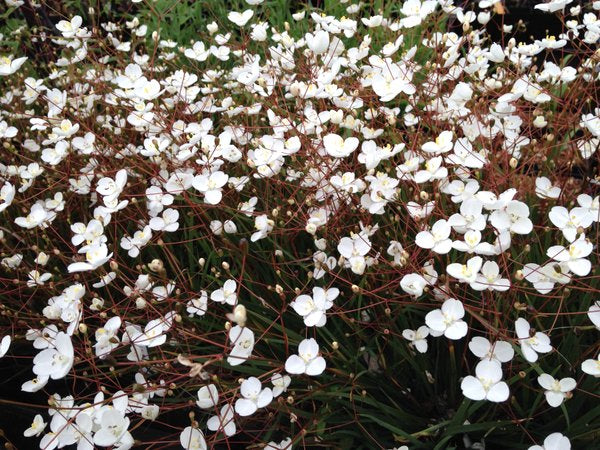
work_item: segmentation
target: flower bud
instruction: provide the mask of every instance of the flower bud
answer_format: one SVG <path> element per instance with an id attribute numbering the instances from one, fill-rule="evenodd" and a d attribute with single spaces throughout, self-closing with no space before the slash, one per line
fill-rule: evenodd
<path id="1" fill-rule="evenodd" d="M 148 265 L 148 267 L 151 271 L 156 272 L 161 272 L 164 270 L 164 266 L 163 262 L 159 259 L 153 259 Z"/>

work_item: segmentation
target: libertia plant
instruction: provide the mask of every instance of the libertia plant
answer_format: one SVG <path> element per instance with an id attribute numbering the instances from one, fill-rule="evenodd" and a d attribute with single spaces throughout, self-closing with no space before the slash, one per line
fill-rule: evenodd
<path id="1" fill-rule="evenodd" d="M 540 39 L 523 39 L 524 23 L 504 23 L 501 2 L 484 0 L 461 7 L 448 0 L 411 0 L 383 7 L 342 1 L 324 11 L 311 7 L 275 14 L 275 4 L 247 0 L 195 32 L 193 43 L 163 39 L 154 2 L 134 2 L 140 13 L 117 22 L 102 22 L 94 9 L 56 21 L 52 30 L 32 35 L 38 48 L 53 48 L 52 61 L 24 56 L 4 36 L 0 72 L 0 120 L 1 354 L 22 369 L 20 404 L 31 406 L 31 427 L 21 432 L 42 449 L 143 448 L 474 448 L 547 449 L 592 448 L 598 437 L 600 410 L 598 403 L 600 300 L 598 261 L 600 198 L 598 194 L 600 38 L 599 1 L 575 7 L 570 0 L 553 0 L 535 7 L 559 19 L 563 32 Z M 16 17 L 33 2 L 6 0 Z"/>

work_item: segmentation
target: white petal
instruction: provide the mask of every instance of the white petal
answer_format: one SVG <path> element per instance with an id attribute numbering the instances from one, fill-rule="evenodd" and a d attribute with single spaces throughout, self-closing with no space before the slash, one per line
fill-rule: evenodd
<path id="1" fill-rule="evenodd" d="M 487 394 L 487 400 L 494 402 L 502 402 L 507 400 L 509 396 L 509 390 L 508 385 L 504 382 L 498 382 L 492 386 L 489 390 Z"/>
<path id="2" fill-rule="evenodd" d="M 317 357 L 308 363 L 306 367 L 306 374 L 312 376 L 320 375 L 325 369 L 326 367 L 326 362 L 324 358 L 322 357 Z"/>
<path id="3" fill-rule="evenodd" d="M 486 397 L 486 393 L 484 388 L 480 381 L 476 378 L 472 376 L 468 376 L 463 379 L 461 384 L 461 388 L 464 396 L 472 400 L 478 401 L 482 400 Z"/>
<path id="4" fill-rule="evenodd" d="M 297 355 L 291 355 L 287 360 L 285 364 L 285 369 L 287 373 L 294 374 L 302 374 L 306 371 L 306 366 L 303 360 Z"/>

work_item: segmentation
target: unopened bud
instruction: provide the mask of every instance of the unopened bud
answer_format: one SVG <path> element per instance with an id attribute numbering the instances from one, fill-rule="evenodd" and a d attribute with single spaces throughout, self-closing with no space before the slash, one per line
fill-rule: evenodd
<path id="1" fill-rule="evenodd" d="M 524 279 L 524 275 L 522 270 L 517 270 L 514 276 L 516 280 L 520 281 Z"/>
<path id="2" fill-rule="evenodd" d="M 163 262 L 159 259 L 153 259 L 148 265 L 148 267 L 151 271 L 156 272 L 160 272 L 164 270 L 164 266 Z"/>

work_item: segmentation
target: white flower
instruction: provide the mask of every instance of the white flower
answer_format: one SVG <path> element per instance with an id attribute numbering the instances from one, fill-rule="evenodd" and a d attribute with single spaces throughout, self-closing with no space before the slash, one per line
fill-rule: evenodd
<path id="1" fill-rule="evenodd" d="M 572 378 L 565 378 L 558 380 L 548 374 L 544 373 L 538 377 L 538 382 L 541 387 L 545 389 L 545 396 L 549 405 L 553 407 L 557 407 L 561 405 L 565 398 L 571 394 L 569 394 L 576 386 L 576 381 Z"/>
<path id="2" fill-rule="evenodd" d="M 448 173 L 447 168 L 442 166 L 443 160 L 442 156 L 438 156 L 432 158 L 425 161 L 425 169 L 417 171 L 414 175 L 414 181 L 419 184 L 428 182 L 430 181 L 443 179 L 447 177 Z"/>
<path id="3" fill-rule="evenodd" d="M 227 16 L 229 20 L 237 25 L 237 26 L 242 27 L 253 17 L 254 11 L 250 9 L 248 9 L 241 13 L 233 11 L 229 12 L 228 16 Z"/>
<path id="4" fill-rule="evenodd" d="M 597 378 L 600 378 L 600 353 L 596 359 L 588 359 L 584 361 L 581 365 L 582 371 Z"/>
<path id="5" fill-rule="evenodd" d="M 22 384 L 21 389 L 22 391 L 31 393 L 36 392 L 44 388 L 49 380 L 49 376 L 45 375 L 46 376 L 39 376 Z"/>
<path id="6" fill-rule="evenodd" d="M 127 250 L 130 257 L 134 258 L 138 256 L 142 247 L 143 247 L 149 242 L 152 237 L 152 231 L 149 225 L 147 225 L 141 230 L 137 230 L 132 237 L 125 235 L 122 236 L 120 243 L 121 248 Z"/>
<path id="7" fill-rule="evenodd" d="M 550 198 L 555 199 L 559 197 L 561 192 L 561 187 L 553 186 L 551 181 L 546 177 L 538 177 L 535 182 L 536 184 L 536 189 L 535 191 L 537 196 L 541 198 Z"/>
<path id="8" fill-rule="evenodd" d="M 408 95 L 413 95 L 416 91 L 415 86 L 411 83 L 413 74 L 409 67 L 403 64 L 395 64 L 390 58 L 386 58 L 384 64 L 381 68 L 380 72 L 375 74 L 372 79 L 372 87 L 374 92 L 380 97 L 380 101 L 384 102 L 388 102 L 397 97 L 400 93 L 404 93 Z"/>
<path id="9" fill-rule="evenodd" d="M 198 316 L 203 316 L 207 312 L 208 308 L 208 295 L 205 291 L 201 291 L 200 296 L 192 299 L 188 301 L 186 311 L 191 316 L 195 315 Z"/>
<path id="10" fill-rule="evenodd" d="M 291 450 L 292 448 L 292 440 L 291 438 L 287 438 L 277 443 L 271 440 L 264 448 L 264 450 Z"/>
<path id="11" fill-rule="evenodd" d="M 127 440 L 128 430 L 130 421 L 122 412 L 115 408 L 104 411 L 100 420 L 100 428 L 94 435 L 94 444 L 104 447 L 109 447 L 117 444 L 122 440 Z"/>
<path id="12" fill-rule="evenodd" d="M 539 264 L 529 263 L 524 266 L 522 271 L 526 280 L 532 283 L 535 289 L 542 294 L 546 294 L 552 291 L 556 282 L 563 284 L 569 283 L 570 277 L 561 272 L 563 271 L 557 263 L 550 263 L 540 267 Z"/>
<path id="13" fill-rule="evenodd" d="M 41 377 L 48 376 L 54 380 L 62 378 L 69 372 L 72 367 L 74 360 L 74 349 L 70 338 L 65 332 L 59 332 L 55 337 L 53 344 L 53 348 L 47 348 L 36 355 L 33 361 L 33 372 Z"/>
<path id="14" fill-rule="evenodd" d="M 103 196 L 105 202 L 109 202 L 117 199 L 121 193 L 127 182 L 127 171 L 124 169 L 122 169 L 117 172 L 114 179 L 107 177 L 100 179 L 97 184 L 96 191 Z"/>
<path id="15" fill-rule="evenodd" d="M 320 287 L 314 287 L 312 297 L 308 295 L 299 295 L 290 305 L 299 315 L 303 317 L 306 326 L 315 326 L 320 327 L 325 325 L 326 321 L 326 311 L 333 306 L 333 301 L 339 294 L 339 289 L 335 288 L 331 288 L 326 290 Z"/>
<path id="16" fill-rule="evenodd" d="M 460 319 L 464 318 L 465 311 L 462 303 L 458 300 L 450 298 L 445 301 L 440 309 L 436 309 L 428 313 L 425 318 L 426 325 L 433 330 L 444 334 L 447 338 L 455 340 L 460 339 L 466 335 L 468 331 L 468 326 L 466 322 Z"/>
<path id="17" fill-rule="evenodd" d="M 313 34 L 307 33 L 305 36 L 305 40 L 307 45 L 314 54 L 318 55 L 326 52 L 329 47 L 330 39 L 329 33 L 324 30 L 318 30 Z"/>
<path id="18" fill-rule="evenodd" d="M 235 306 L 237 302 L 237 284 L 235 280 L 231 279 L 224 282 L 223 287 L 212 292 L 210 296 L 210 300 L 220 303 L 225 303 L 232 306 Z"/>
<path id="19" fill-rule="evenodd" d="M 421 148 L 425 152 L 434 154 L 438 154 L 445 153 L 449 151 L 453 148 L 453 133 L 450 131 L 443 131 L 436 137 L 435 141 L 430 141 L 423 144 Z"/>
<path id="20" fill-rule="evenodd" d="M 197 393 L 198 401 L 197 399 L 196 403 L 199 407 L 203 409 L 208 409 L 214 407 L 218 402 L 219 396 L 217 388 L 214 384 L 209 384 L 211 385 L 204 386 L 199 389 Z"/>
<path id="21" fill-rule="evenodd" d="M 93 270 L 101 266 L 111 259 L 113 252 L 109 254 L 106 244 L 101 244 L 89 245 L 81 248 L 79 253 L 85 253 L 86 258 L 86 262 L 78 262 L 70 264 L 67 269 L 69 273 Z"/>
<path id="22" fill-rule="evenodd" d="M 576 238 L 578 231 L 580 227 L 584 229 L 588 228 L 594 221 L 594 217 L 586 207 L 573 207 L 570 211 L 563 207 L 559 206 L 554 206 L 550 211 L 548 215 L 552 223 L 561 230 L 564 236 L 569 242 L 573 242 Z"/>
<path id="23" fill-rule="evenodd" d="M 361 275 L 363 274 L 366 267 L 366 262 L 365 257 L 371 248 L 371 243 L 367 235 L 363 232 L 351 235 L 353 237 L 343 237 L 340 241 L 337 247 L 339 253 L 347 260 L 347 264 L 354 273 Z"/>
<path id="24" fill-rule="evenodd" d="M 195 175 L 192 184 L 195 189 L 203 193 L 205 202 L 214 205 L 218 204 L 222 198 L 222 187 L 226 184 L 229 177 L 228 175 L 221 171 L 216 171 L 212 173 L 208 174 Z"/>
<path id="25" fill-rule="evenodd" d="M 155 420 L 158 416 L 160 411 L 160 407 L 158 405 L 155 404 L 151 405 L 143 406 L 140 412 L 141 417 L 147 420 Z"/>
<path id="26" fill-rule="evenodd" d="M 8 351 L 10 347 L 11 343 L 11 336 L 9 335 L 5 335 L 0 342 L 0 358 L 4 357 Z"/>
<path id="27" fill-rule="evenodd" d="M 82 17 L 76 14 L 70 21 L 64 20 L 59 21 L 56 27 L 62 33 L 63 37 L 68 38 L 73 38 L 76 34 L 82 24 Z"/>
<path id="28" fill-rule="evenodd" d="M 200 41 L 196 41 L 191 49 L 189 48 L 185 50 L 184 55 L 189 58 L 201 62 L 206 60 L 210 54 L 210 51 L 206 49 L 205 44 Z"/>
<path id="29" fill-rule="evenodd" d="M 591 262 L 585 258 L 590 255 L 593 249 L 593 244 L 582 236 L 567 247 L 559 245 L 550 247 L 547 251 L 547 256 L 561 263 L 565 263 L 569 270 L 575 274 L 581 276 L 587 276 L 591 270 Z"/>
<path id="30" fill-rule="evenodd" d="M 237 233 L 237 228 L 236 224 L 232 221 L 230 220 L 226 220 L 223 224 L 223 231 L 224 229 L 225 233 L 230 234 Z"/>
<path id="31" fill-rule="evenodd" d="M 494 360 L 482 360 L 477 365 L 475 369 L 476 377 L 470 376 L 465 377 L 461 383 L 461 388 L 464 396 L 473 400 L 487 400 L 493 402 L 502 402 L 507 400 L 509 396 L 509 389 L 507 384 L 501 381 L 502 377 L 502 371 L 500 363 Z"/>
<path id="32" fill-rule="evenodd" d="M 545 438 L 543 446 L 535 445 L 528 448 L 528 450 L 571 450 L 571 445 L 569 439 L 565 436 L 560 433 L 556 432 L 549 435 Z"/>
<path id="33" fill-rule="evenodd" d="M 530 332 L 531 328 L 528 322 L 522 318 L 518 318 L 515 323 L 515 328 L 517 337 L 520 341 L 521 349 L 526 360 L 530 362 L 536 362 L 538 358 L 538 353 L 549 353 L 552 349 L 549 337 L 545 334 L 540 332 L 536 332 L 532 335 Z"/>
<path id="34" fill-rule="evenodd" d="M 328 155 L 338 158 L 343 158 L 348 156 L 354 152 L 357 148 L 359 143 L 358 139 L 354 137 L 350 137 L 345 139 L 340 136 L 336 134 L 329 134 L 323 137 L 323 144 L 324 148 Z"/>
<path id="35" fill-rule="evenodd" d="M 251 241 L 255 242 L 266 237 L 273 229 L 275 223 L 271 218 L 270 220 L 266 214 L 263 214 L 255 217 L 255 229 L 258 230 L 251 235 Z"/>
<path id="36" fill-rule="evenodd" d="M 415 244 L 422 248 L 429 249 L 440 254 L 447 254 L 452 248 L 452 240 L 449 239 L 451 228 L 447 221 L 442 219 L 434 223 L 430 231 L 422 231 L 417 234 L 415 238 Z"/>
<path id="37" fill-rule="evenodd" d="M 9 127 L 6 121 L 0 121 L 0 138 L 10 138 L 15 137 L 18 131 L 16 127 L 11 126 Z"/>
<path id="38" fill-rule="evenodd" d="M 179 212 L 175 209 L 169 208 L 164 210 L 161 217 L 154 217 L 149 221 L 149 225 L 152 230 L 158 231 L 175 232 L 179 227 Z"/>
<path id="39" fill-rule="evenodd" d="M 402 331 L 402 336 L 409 341 L 411 346 L 414 346 L 415 349 L 421 353 L 426 353 L 428 348 L 428 344 L 426 339 L 430 332 L 429 328 L 426 326 L 421 326 L 416 330 L 406 329 Z"/>
<path id="40" fill-rule="evenodd" d="M 271 382 L 273 385 L 272 391 L 273 397 L 277 397 L 287 390 L 287 388 L 291 382 L 291 378 L 287 375 L 283 375 L 279 373 L 275 373 L 271 378 Z"/>
<path id="41" fill-rule="evenodd" d="M 18 217 L 13 221 L 19 226 L 27 229 L 31 229 L 43 225 L 48 218 L 50 214 L 46 210 L 43 205 L 39 203 L 36 203 L 32 205 L 30 212 L 27 216 L 23 217 Z"/>
<path id="42" fill-rule="evenodd" d="M 306 374 L 312 376 L 320 375 L 326 369 L 326 362 L 324 358 L 319 355 L 319 346 L 314 337 L 301 341 L 298 347 L 298 355 L 292 355 L 286 360 L 285 369 L 289 374 Z"/>
<path id="43" fill-rule="evenodd" d="M 14 59 L 12 55 L 0 57 L 0 76 L 5 76 L 10 75 L 16 72 L 24 63 L 28 58 L 26 57 L 22 57 Z"/>
<path id="44" fill-rule="evenodd" d="M 481 268 L 481 273 L 477 275 L 476 280 L 470 283 L 470 287 L 475 290 L 481 291 L 485 290 L 496 291 L 507 291 L 510 287 L 510 281 L 506 278 L 501 278 L 498 264 L 493 261 L 486 261 Z"/>
<path id="45" fill-rule="evenodd" d="M 129 339 L 131 343 L 137 346 L 150 347 L 148 348 L 159 346 L 166 342 L 166 335 L 164 334 L 170 327 L 170 326 L 165 319 L 159 318 L 161 319 L 154 319 L 149 321 L 146 325 L 143 332 L 131 326 L 126 328 Z"/>
<path id="46" fill-rule="evenodd" d="M 254 333 L 248 328 L 237 325 L 230 329 L 229 334 L 229 340 L 232 345 L 232 349 L 227 357 L 227 361 L 230 365 L 235 366 L 243 363 L 250 357 L 253 349 L 255 340 Z"/>
<path id="47" fill-rule="evenodd" d="M 97 329 L 95 333 L 96 343 L 94 345 L 95 351 L 97 356 L 102 359 L 107 357 L 113 349 L 114 349 L 119 345 L 120 341 L 117 335 L 117 333 L 121 325 L 121 318 L 117 316 L 108 320 L 104 326 Z"/>
<path id="48" fill-rule="evenodd" d="M 186 450 L 207 450 L 207 445 L 202 431 L 194 427 L 189 426 L 184 429 L 180 435 L 180 443 L 182 447 Z"/>
<path id="49" fill-rule="evenodd" d="M 405 28 L 412 28 L 421 24 L 422 20 L 434 11 L 438 2 L 434 0 L 426 0 L 422 2 L 419 0 L 405 0 L 400 11 L 406 17 L 400 20 L 401 25 Z"/>
<path id="50" fill-rule="evenodd" d="M 574 0 L 550 0 L 549 2 L 536 4 L 534 8 L 542 11 L 551 13 L 559 11 L 564 11 L 566 5 L 570 4 Z"/>
<path id="51" fill-rule="evenodd" d="M 449 275 L 463 282 L 470 283 L 474 283 L 478 276 L 483 263 L 482 257 L 477 256 L 476 257 L 470 258 L 465 265 L 458 263 L 452 263 L 448 265 L 446 270 Z"/>
<path id="52" fill-rule="evenodd" d="M 15 187 L 9 182 L 5 182 L 0 191 L 0 212 L 4 211 L 13 202 L 16 191 Z"/>
<path id="53" fill-rule="evenodd" d="M 40 285 L 44 285 L 46 281 L 50 279 L 53 275 L 49 273 L 45 273 L 41 274 L 38 270 L 33 270 L 28 273 L 27 287 L 34 287 Z"/>
<path id="54" fill-rule="evenodd" d="M 497 341 L 492 345 L 489 340 L 483 337 L 476 336 L 471 339 L 468 345 L 469 348 L 473 354 L 483 360 L 485 359 L 498 361 L 500 363 L 511 361 L 514 356 L 514 350 L 509 342 L 503 341 Z"/>
<path id="55" fill-rule="evenodd" d="M 509 230 L 513 233 L 525 235 L 530 233 L 533 228 L 533 224 L 529 217 L 530 212 L 528 206 L 523 202 L 512 200 L 506 204 L 504 208 L 493 211 L 490 216 L 489 220 L 492 225 L 499 231 Z"/>
<path id="56" fill-rule="evenodd" d="M 597 329 L 600 330 L 600 301 L 596 301 L 596 302 L 592 304 L 588 310 L 587 314 L 589 318 Z"/>
<path id="57" fill-rule="evenodd" d="M 42 416 L 38 413 L 34 418 L 34 419 L 31 425 L 28 429 L 24 431 L 23 435 L 26 437 L 36 437 L 40 435 L 44 430 L 47 424 L 43 420 Z"/>
<path id="58" fill-rule="evenodd" d="M 403 291 L 415 297 L 415 298 L 420 296 L 424 293 L 424 288 L 429 284 L 427 280 L 419 273 L 411 273 L 403 276 L 400 282 L 400 285 Z"/>
<path id="59" fill-rule="evenodd" d="M 207 424 L 208 429 L 215 432 L 222 431 L 226 436 L 230 436 L 234 435 L 237 431 L 236 426 L 234 420 L 234 409 L 230 404 L 225 404 L 221 409 L 219 415 L 215 415 L 208 419 Z"/>
<path id="60" fill-rule="evenodd" d="M 250 377 L 242 382 L 240 389 L 240 393 L 243 398 L 238 399 L 235 404 L 235 411 L 242 416 L 249 416 L 255 413 L 257 409 L 266 407 L 273 399 L 273 395 L 270 388 L 263 388 L 259 379 L 255 377 Z"/>

